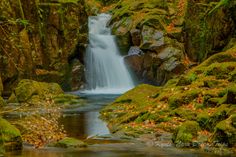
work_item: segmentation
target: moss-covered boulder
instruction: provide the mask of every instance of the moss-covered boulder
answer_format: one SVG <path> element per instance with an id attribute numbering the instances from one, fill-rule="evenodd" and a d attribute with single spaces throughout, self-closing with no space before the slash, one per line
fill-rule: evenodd
<path id="1" fill-rule="evenodd" d="M 59 141 L 55 144 L 53 146 L 57 147 L 68 148 L 75 148 L 86 147 L 87 145 L 87 144 L 80 140 L 73 138 L 72 138 L 67 137 Z"/>
<path id="2" fill-rule="evenodd" d="M 32 98 L 38 96 L 40 100 L 41 99 L 45 99 L 46 97 L 50 97 L 50 96 L 62 94 L 64 93 L 61 88 L 57 83 L 49 83 L 33 81 L 34 80 L 22 79 L 14 90 L 9 100 L 9 102 L 26 102 L 30 100 Z"/>
<path id="3" fill-rule="evenodd" d="M 222 143 L 227 144 L 231 147 L 236 145 L 236 114 L 233 114 L 228 118 L 220 122 L 216 125 L 214 134 L 213 139 L 214 142 Z"/>
<path id="4" fill-rule="evenodd" d="M 6 104 L 5 100 L 0 96 L 0 106 L 5 106 Z"/>
<path id="5" fill-rule="evenodd" d="M 0 139 L 0 143 L 3 144 L 4 148 L 6 151 L 11 150 L 17 150 L 22 149 L 22 141 L 20 132 L 17 128 L 12 125 L 7 121 L 4 119 L 0 118 L 0 135 L 1 133 Z"/>
<path id="6" fill-rule="evenodd" d="M 193 121 L 187 121 L 183 123 L 177 130 L 173 137 L 173 141 L 177 147 L 187 147 L 191 146 L 191 145 L 193 138 L 196 138 L 198 134 L 198 132 L 200 129 L 199 124 L 197 122 Z"/>
<path id="7" fill-rule="evenodd" d="M 227 98 L 226 102 L 229 104 L 236 104 L 236 85 L 232 86 L 228 89 Z"/>

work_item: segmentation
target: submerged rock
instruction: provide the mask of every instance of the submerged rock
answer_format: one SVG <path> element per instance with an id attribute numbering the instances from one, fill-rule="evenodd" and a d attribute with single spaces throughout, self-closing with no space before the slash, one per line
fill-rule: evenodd
<path id="1" fill-rule="evenodd" d="M 87 145 L 87 144 L 80 140 L 73 138 L 72 138 L 67 137 L 59 141 L 55 144 L 53 146 L 57 147 L 68 148 L 75 148 L 86 147 Z"/>

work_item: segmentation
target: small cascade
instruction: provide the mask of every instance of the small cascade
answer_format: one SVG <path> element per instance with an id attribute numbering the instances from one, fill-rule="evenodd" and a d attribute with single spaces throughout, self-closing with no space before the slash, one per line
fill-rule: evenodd
<path id="1" fill-rule="evenodd" d="M 86 92 L 98 94 L 119 94 L 124 92 L 134 87 L 134 83 L 130 74 L 126 66 L 125 65 L 123 57 L 119 53 L 116 43 L 115 38 L 111 33 L 111 30 L 107 26 L 108 21 L 110 20 L 111 16 L 107 14 L 101 14 L 97 16 L 89 16 L 89 43 L 88 47 L 86 51 L 85 61 L 86 67 L 86 72 L 87 88 Z"/>

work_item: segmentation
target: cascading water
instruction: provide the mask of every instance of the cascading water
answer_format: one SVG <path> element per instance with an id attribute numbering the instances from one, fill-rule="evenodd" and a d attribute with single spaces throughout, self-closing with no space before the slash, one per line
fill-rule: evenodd
<path id="1" fill-rule="evenodd" d="M 111 35 L 111 30 L 106 26 L 108 21 L 110 20 L 111 16 L 107 14 L 101 14 L 97 16 L 93 16 L 89 17 L 89 44 L 87 49 L 85 58 L 86 68 L 87 92 L 100 94 L 102 93 L 113 94 L 117 94 L 122 93 L 134 87 L 134 83 L 130 74 L 125 65 L 123 58 L 119 53 L 115 40 L 114 36 Z"/>

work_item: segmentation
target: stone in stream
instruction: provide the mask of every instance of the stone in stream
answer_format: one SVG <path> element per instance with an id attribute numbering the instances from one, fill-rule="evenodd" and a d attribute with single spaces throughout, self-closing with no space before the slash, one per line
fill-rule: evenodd
<path id="1" fill-rule="evenodd" d="M 67 137 L 63 139 L 52 145 L 52 146 L 66 148 L 73 148 L 86 147 L 87 145 L 87 144 L 80 140 L 73 138 Z"/>

